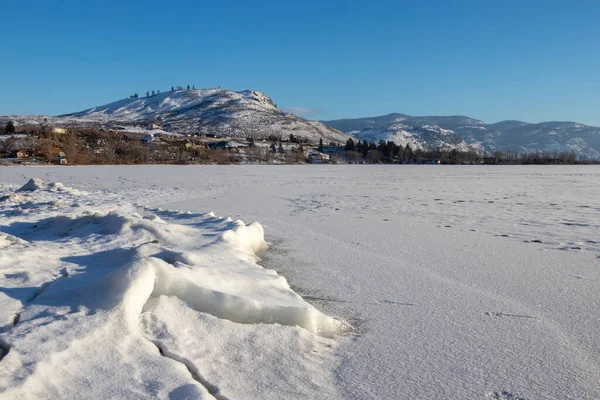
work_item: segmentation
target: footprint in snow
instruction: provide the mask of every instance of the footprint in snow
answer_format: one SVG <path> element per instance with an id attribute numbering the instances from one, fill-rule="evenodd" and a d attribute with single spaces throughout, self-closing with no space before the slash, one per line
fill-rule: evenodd
<path id="1" fill-rule="evenodd" d="M 489 391 L 491 392 L 486 393 L 485 397 L 483 398 L 486 400 L 526 400 L 525 398 L 513 393 L 507 391 L 495 392 Z"/>
<path id="2" fill-rule="evenodd" d="M 411 303 L 400 302 L 386 299 L 379 301 L 380 304 L 387 305 L 391 305 L 410 306 L 415 306 L 415 304 Z"/>
<path id="3" fill-rule="evenodd" d="M 513 314 L 504 313 L 500 312 L 485 312 L 482 314 L 486 316 L 503 317 L 523 318 L 534 319 L 536 319 L 536 317 L 527 315 Z"/>

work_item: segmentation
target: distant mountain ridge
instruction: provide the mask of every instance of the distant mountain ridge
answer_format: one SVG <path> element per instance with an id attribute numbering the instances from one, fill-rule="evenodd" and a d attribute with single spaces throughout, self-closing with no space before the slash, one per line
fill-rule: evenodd
<path id="1" fill-rule="evenodd" d="M 403 132 L 417 133 L 407 137 L 406 141 L 416 148 L 460 148 L 461 139 L 477 151 L 495 152 L 494 150 L 524 152 L 573 152 L 582 157 L 590 159 L 600 159 L 600 128 L 574 122 L 553 121 L 538 123 L 532 123 L 510 120 L 489 124 L 474 118 L 463 116 L 428 116 L 418 117 L 397 113 L 375 117 L 321 121 L 325 124 L 360 139 L 369 137 L 381 140 L 393 140 L 398 137 L 398 124 L 404 125 Z M 438 135 L 431 138 L 418 134 L 422 128 L 434 126 L 452 132 L 444 138 Z"/>
<path id="2" fill-rule="evenodd" d="M 310 121 L 293 114 L 279 110 L 268 96 L 259 91 L 247 90 L 238 92 L 224 89 L 192 89 L 166 92 L 144 97 L 129 98 L 79 112 L 48 118 L 48 122 L 56 126 L 77 126 L 95 124 L 111 127 L 138 128 L 146 128 L 157 127 L 166 131 L 184 134 L 201 133 L 221 137 L 262 139 L 271 136 L 288 138 L 290 134 L 316 142 L 321 138 L 325 142 L 345 143 L 350 136 L 316 121 Z M 16 116 L 18 117 L 0 117 L 0 122 L 13 118 L 17 124 L 40 123 L 44 117 Z"/>

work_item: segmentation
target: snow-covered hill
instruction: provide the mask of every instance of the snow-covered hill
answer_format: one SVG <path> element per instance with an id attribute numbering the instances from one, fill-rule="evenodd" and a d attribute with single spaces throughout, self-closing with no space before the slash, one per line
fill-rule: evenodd
<path id="1" fill-rule="evenodd" d="M 504 121 L 497 123 L 477 127 L 467 126 L 455 128 L 457 133 L 461 135 L 469 144 L 480 144 L 489 151 L 495 150 L 525 152 L 541 151 L 550 152 L 575 152 L 577 155 L 596 160 L 600 159 L 600 127 L 589 126 L 573 122 L 546 122 L 534 124 L 518 121 Z"/>
<path id="2" fill-rule="evenodd" d="M 477 147 L 473 147 L 451 130 L 443 129 L 436 125 L 427 125 L 415 128 L 402 124 L 395 124 L 376 129 L 366 129 L 359 132 L 352 132 L 357 139 L 369 142 L 377 143 L 382 140 L 387 141 L 392 141 L 398 145 L 405 146 L 408 144 L 414 149 L 431 150 L 441 149 L 446 150 L 456 149 L 460 151 L 481 150 Z"/>
<path id="3" fill-rule="evenodd" d="M 573 122 L 544 122 L 535 124 L 512 120 L 489 124 L 479 120 L 463 116 L 450 116 L 446 117 L 434 116 L 416 117 L 404 114 L 391 114 L 378 117 L 322 121 L 327 125 L 360 138 L 374 137 L 383 139 L 397 137 L 400 141 L 406 134 L 398 132 L 397 126 L 400 122 L 403 126 L 414 127 L 422 127 L 434 125 L 445 130 L 454 131 L 455 135 L 447 136 L 459 141 L 458 136 L 474 148 L 492 152 L 496 150 L 524 152 L 544 151 L 549 152 L 574 152 L 578 155 L 592 159 L 600 159 L 600 127 L 595 127 Z M 453 142 L 447 142 L 446 147 L 453 147 Z M 403 131 L 411 133 L 414 128 Z M 414 136 L 408 136 L 409 140 L 414 140 Z M 382 132 L 378 135 L 374 134 L 374 131 Z M 439 136 L 434 140 L 440 140 Z"/>
<path id="4" fill-rule="evenodd" d="M 263 138 L 272 135 L 286 138 L 290 135 L 305 137 L 313 141 L 323 140 L 343 143 L 347 140 L 347 136 L 336 130 L 315 121 L 308 121 L 293 114 L 284 112 L 278 109 L 270 98 L 261 92 L 248 90 L 239 92 L 221 89 L 200 89 L 196 90 L 182 90 L 134 99 L 126 99 L 65 116 L 85 119 L 105 123 L 115 122 L 129 124 L 156 124 L 166 130 L 182 133 L 192 133 L 199 132 L 218 136 Z"/>
<path id="5" fill-rule="evenodd" d="M 98 124 L 110 126 L 120 126 L 133 129 L 148 128 L 155 125 L 166 131 L 185 134 L 192 133 L 212 134 L 218 137 L 265 138 L 271 135 L 287 138 L 290 134 L 317 142 L 322 138 L 325 143 L 332 142 L 344 143 L 350 136 L 316 121 L 310 121 L 293 114 L 279 110 L 270 98 L 261 92 L 248 90 L 238 92 L 222 89 L 194 89 L 173 91 L 140 98 L 130 98 L 75 113 L 54 117 L 46 117 L 50 123 L 56 126 L 64 126 Z M 17 125 L 43 123 L 44 116 L 13 116 L 0 118 L 0 124 L 12 118 Z"/>
<path id="6" fill-rule="evenodd" d="M 437 125 L 446 129 L 452 129 L 456 126 L 469 125 L 483 125 L 483 122 L 469 117 L 461 116 L 434 116 L 416 117 L 405 114 L 396 113 L 374 117 L 348 119 L 344 119 L 328 121 L 321 121 L 325 124 L 341 131 L 348 133 L 359 131 L 367 129 L 382 130 L 391 125 L 401 124 L 407 126 L 414 126 Z"/>

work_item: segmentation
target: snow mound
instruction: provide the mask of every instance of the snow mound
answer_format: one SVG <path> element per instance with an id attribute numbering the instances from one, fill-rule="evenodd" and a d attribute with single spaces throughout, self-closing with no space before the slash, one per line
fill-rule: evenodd
<path id="1" fill-rule="evenodd" d="M 42 180 L 36 177 L 34 177 L 29 180 L 26 184 L 21 187 L 18 191 L 22 192 L 27 191 L 34 191 L 43 189 L 47 186 L 46 185 Z"/>
<path id="2" fill-rule="evenodd" d="M 81 201 L 78 190 L 33 178 L 18 193 L 30 193 L 26 207 L 33 212 L 23 213 L 23 203 L 1 202 L 0 213 L 8 216 L 0 229 L 0 287 L 9 289 L 0 290 L 0 347 L 2 354 L 0 373 L 0 397 L 79 398 L 83 392 L 89 398 L 176 398 L 184 394 L 193 398 L 238 397 L 265 384 L 257 381 L 273 370 L 252 377 L 255 357 L 263 353 L 263 365 L 276 365 L 283 354 L 290 362 L 276 367 L 280 374 L 293 376 L 263 398 L 281 398 L 287 392 L 314 398 L 320 386 L 314 386 L 307 377 L 315 371 L 313 350 L 326 354 L 337 336 L 349 328 L 347 323 L 325 315 L 294 292 L 285 279 L 272 270 L 261 268 L 256 253 L 267 247 L 262 226 L 257 221 L 250 224 L 216 216 L 212 213 L 202 215 L 143 208 L 121 201 L 102 191 Z M 240 359 L 239 349 L 229 350 L 224 344 L 230 341 L 243 348 L 243 356 L 235 366 L 208 367 L 207 360 L 215 360 L 216 355 L 208 350 L 216 343 L 227 359 Z M 240 367 L 246 371 L 244 382 L 234 379 Z M 322 387 L 330 387 L 327 376 L 322 374 Z M 196 352 L 204 347 L 208 358 Z"/>
<path id="3" fill-rule="evenodd" d="M 59 182 L 55 182 L 47 184 L 42 180 L 36 177 L 33 177 L 24 185 L 16 192 L 33 192 L 43 190 L 51 191 L 56 192 L 63 192 L 78 195 L 86 195 L 86 192 L 71 188 L 66 186 Z"/>

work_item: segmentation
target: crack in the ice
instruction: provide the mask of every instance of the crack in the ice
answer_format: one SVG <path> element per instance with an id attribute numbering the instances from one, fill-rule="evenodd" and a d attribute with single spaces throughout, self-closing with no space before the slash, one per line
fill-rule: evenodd
<path id="1" fill-rule="evenodd" d="M 149 340 L 149 341 L 156 346 L 161 356 L 168 358 L 185 366 L 190 373 L 191 377 L 208 391 L 208 393 L 218 400 L 229 400 L 229 398 L 220 393 L 220 389 L 203 378 L 195 366 L 192 362 L 184 358 L 179 357 L 176 355 L 169 352 L 164 347 L 159 341 Z"/>

